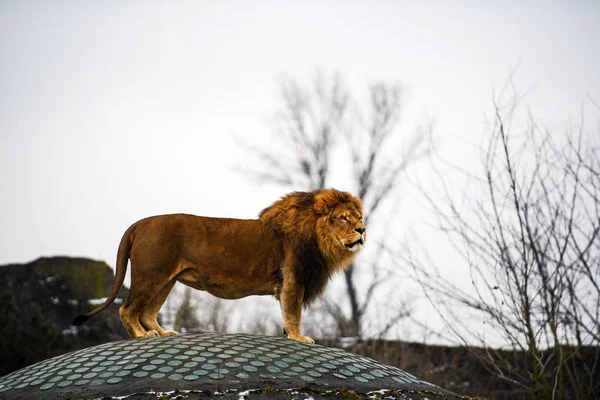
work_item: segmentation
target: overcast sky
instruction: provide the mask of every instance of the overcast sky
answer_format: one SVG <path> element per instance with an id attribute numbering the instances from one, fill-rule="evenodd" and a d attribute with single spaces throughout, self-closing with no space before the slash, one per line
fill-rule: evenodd
<path id="1" fill-rule="evenodd" d="M 250 159 L 236 143 L 236 138 L 269 145 L 269 130 L 266 123 L 277 105 L 277 80 L 283 73 L 307 81 L 315 70 L 340 71 L 357 96 L 374 80 L 399 82 L 406 88 L 404 126 L 408 129 L 426 118 L 433 118 L 442 149 L 465 159 L 474 156 L 466 143 L 477 142 L 484 129 L 484 115 L 490 111 L 493 90 L 500 88 L 516 66 L 515 84 L 523 90 L 534 88 L 526 100 L 533 113 L 551 128 L 563 129 L 569 118 L 578 118 L 584 106 L 589 124 L 598 126 L 598 112 L 587 106 L 587 98 L 600 99 L 600 2 L 590 1 L 541 2 L 413 2 L 352 1 L 348 2 L 51 2 L 3 1 L 0 7 L 0 264 L 31 261 L 41 256 L 61 255 L 82 256 L 114 262 L 117 245 L 125 229 L 136 220 L 150 215 L 177 212 L 205 215 L 250 218 L 290 188 L 262 185 L 235 170 L 235 166 Z"/>

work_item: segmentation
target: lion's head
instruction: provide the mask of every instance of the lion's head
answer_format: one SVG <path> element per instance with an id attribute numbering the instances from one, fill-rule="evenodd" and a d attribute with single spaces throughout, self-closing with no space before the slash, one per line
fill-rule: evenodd
<path id="1" fill-rule="evenodd" d="M 362 221 L 362 203 L 358 198 L 349 193 L 331 189 L 309 192 L 295 192 L 287 195 L 261 212 L 259 218 L 264 224 L 298 242 L 305 242 L 316 243 L 322 255 L 330 268 L 343 268 L 350 264 L 356 254 L 364 245 L 366 238 L 365 226 Z"/>

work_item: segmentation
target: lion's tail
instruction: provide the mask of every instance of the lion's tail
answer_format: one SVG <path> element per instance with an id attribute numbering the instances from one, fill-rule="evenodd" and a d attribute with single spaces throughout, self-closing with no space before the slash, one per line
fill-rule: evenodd
<path id="1" fill-rule="evenodd" d="M 129 255 L 133 239 L 133 233 L 137 224 L 133 224 L 124 234 L 119 245 L 117 256 L 115 278 L 112 289 L 110 294 L 103 304 L 90 312 L 89 313 L 80 315 L 74 318 L 72 324 L 76 326 L 81 325 L 91 318 L 108 308 L 115 300 L 123 284 L 126 274 Z"/>

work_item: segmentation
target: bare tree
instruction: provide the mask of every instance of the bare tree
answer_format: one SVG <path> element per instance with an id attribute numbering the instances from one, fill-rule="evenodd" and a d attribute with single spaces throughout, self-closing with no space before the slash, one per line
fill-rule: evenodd
<path id="1" fill-rule="evenodd" d="M 197 330 L 201 328 L 201 324 L 196 314 L 196 303 L 192 297 L 192 288 L 186 287 L 183 292 L 183 297 L 175 312 L 174 323 L 174 330 L 178 332 L 183 332 Z"/>
<path id="2" fill-rule="evenodd" d="M 331 153 L 335 142 L 339 140 L 350 101 L 350 94 L 337 74 L 328 80 L 323 74 L 317 74 L 310 88 L 303 88 L 293 79 L 285 78 L 280 81 L 280 96 L 282 103 L 281 108 L 276 111 L 271 127 L 280 148 L 273 150 L 264 150 L 245 143 L 243 144 L 259 157 L 261 163 L 256 169 L 245 168 L 245 171 L 261 179 L 286 186 L 311 190 L 325 188 L 330 174 Z"/>
<path id="3" fill-rule="evenodd" d="M 439 226 L 469 267 L 471 285 L 460 285 L 441 272 L 427 253 L 418 254 L 409 245 L 401 255 L 411 268 L 414 275 L 455 336 L 465 345 L 480 344 L 484 349 L 472 349 L 496 376 L 513 384 L 529 398 L 548 399 L 588 399 L 600 397 L 599 361 L 600 323 L 600 147 L 586 138 L 583 127 L 570 127 L 565 136 L 546 130 L 529 114 L 522 130 L 515 114 L 521 98 L 509 83 L 494 106 L 494 115 L 487 144 L 482 150 L 483 158 L 481 173 L 470 172 L 468 188 L 457 198 L 445 173 L 438 169 L 436 186 L 441 192 L 442 200 L 418 184 L 438 219 Z M 487 336 L 498 335 L 513 353 L 490 349 Z M 480 318 L 486 329 L 475 329 L 474 318 Z M 508 105 L 499 104 L 506 96 L 508 90 Z M 445 172 L 451 165 L 443 163 Z"/>
<path id="4" fill-rule="evenodd" d="M 162 322 L 167 326 L 172 325 L 174 330 L 178 332 L 217 332 L 224 333 L 233 328 L 231 324 L 231 314 L 229 305 L 227 301 L 213 296 L 205 292 L 196 291 L 189 287 L 178 285 L 168 298 L 165 305 L 162 309 L 159 316 Z"/>
<path id="5" fill-rule="evenodd" d="M 231 329 L 230 318 L 229 305 L 225 300 L 211 295 L 204 298 L 204 301 L 202 301 L 201 306 L 204 312 L 202 320 L 202 324 L 203 328 L 214 332 L 227 332 L 229 327 Z"/>
<path id="6" fill-rule="evenodd" d="M 349 148 L 350 158 L 344 162 L 351 167 L 344 167 L 341 163 L 335 166 L 352 181 L 356 194 L 363 200 L 365 221 L 368 225 L 384 209 L 382 205 L 390 198 L 399 185 L 401 174 L 412 163 L 429 152 L 431 146 L 425 131 L 412 135 L 401 135 L 399 128 L 401 105 L 401 87 L 395 84 L 379 83 L 369 85 L 369 97 L 366 108 L 359 106 L 338 74 L 328 77 L 319 72 L 309 85 L 304 86 L 289 78 L 281 80 L 281 108 L 276 112 L 272 129 L 275 140 L 280 146 L 265 150 L 246 145 L 261 161 L 258 168 L 247 171 L 260 179 L 291 187 L 297 190 L 323 189 L 332 183 L 333 167 L 332 159 L 339 154 L 339 148 Z M 361 336 L 363 317 L 374 299 L 376 290 L 390 278 L 390 272 L 382 267 L 380 257 L 376 256 L 371 262 L 357 261 L 344 274 L 345 290 L 349 307 L 345 307 L 338 301 L 325 301 L 321 308 L 335 320 L 338 336 Z M 381 335 L 385 334 L 395 323 L 407 314 L 406 304 L 396 306 L 396 312 L 380 330 Z M 360 285 L 357 276 L 369 272 L 359 266 L 367 267 L 371 274 L 370 280 L 360 279 Z M 386 242 L 371 244 L 384 249 Z M 392 144 L 396 151 L 389 151 Z"/>

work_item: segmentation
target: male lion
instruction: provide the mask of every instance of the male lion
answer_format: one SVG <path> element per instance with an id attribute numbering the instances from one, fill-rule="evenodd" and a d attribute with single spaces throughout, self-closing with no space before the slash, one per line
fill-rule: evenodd
<path id="1" fill-rule="evenodd" d="M 348 267 L 366 240 L 365 226 L 362 221 L 362 205 L 358 198 L 346 192 L 328 189 L 309 192 L 295 192 L 285 196 L 261 212 L 258 220 L 247 220 L 203 217 L 181 214 L 154 216 L 140 220 L 126 230 L 118 248 L 115 283 L 105 303 L 87 314 L 76 317 L 72 324 L 79 325 L 106 309 L 115 299 L 124 281 L 128 260 L 131 259 L 131 282 L 130 295 L 119 311 L 121 319 L 130 335 L 134 338 L 171 335 L 177 332 L 163 330 L 157 321 L 158 312 L 177 281 L 225 299 L 235 299 L 253 295 L 273 295 L 280 301 L 284 322 L 284 331 L 290 339 L 313 343 L 314 339 L 300 334 L 301 311 L 323 292 L 332 274 Z"/>

